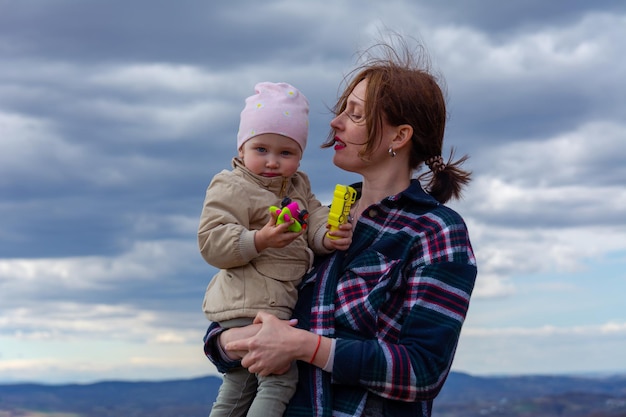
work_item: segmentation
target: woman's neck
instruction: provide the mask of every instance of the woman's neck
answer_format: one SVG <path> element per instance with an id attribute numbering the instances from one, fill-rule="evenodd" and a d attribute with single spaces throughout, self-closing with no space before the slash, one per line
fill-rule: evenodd
<path id="1" fill-rule="evenodd" d="M 378 177 L 370 179 L 366 177 L 363 178 L 361 193 L 360 197 L 355 206 L 353 217 L 357 219 L 365 209 L 371 205 L 380 201 L 389 196 L 397 194 L 403 191 L 409 187 L 411 179 L 409 175 L 395 178 L 389 177 Z"/>

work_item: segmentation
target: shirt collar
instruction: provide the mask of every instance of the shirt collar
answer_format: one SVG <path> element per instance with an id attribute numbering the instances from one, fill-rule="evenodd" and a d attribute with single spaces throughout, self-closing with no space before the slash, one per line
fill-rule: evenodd
<path id="1" fill-rule="evenodd" d="M 441 204 L 433 197 L 422 188 L 420 181 L 416 179 L 412 179 L 408 188 L 398 194 L 389 196 L 384 200 L 392 202 L 394 204 L 404 198 L 407 198 L 421 205 L 433 206 L 434 207 Z M 360 198 L 362 186 L 362 181 L 351 185 L 357 192 L 357 198 Z"/>

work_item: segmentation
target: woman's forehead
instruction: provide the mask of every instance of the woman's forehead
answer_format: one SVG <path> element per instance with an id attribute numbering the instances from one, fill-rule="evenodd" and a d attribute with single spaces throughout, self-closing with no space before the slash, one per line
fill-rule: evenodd
<path id="1" fill-rule="evenodd" d="M 367 79 L 364 79 L 357 84 L 349 95 L 347 101 L 348 103 L 357 104 L 364 104 L 365 100 L 367 85 Z"/>

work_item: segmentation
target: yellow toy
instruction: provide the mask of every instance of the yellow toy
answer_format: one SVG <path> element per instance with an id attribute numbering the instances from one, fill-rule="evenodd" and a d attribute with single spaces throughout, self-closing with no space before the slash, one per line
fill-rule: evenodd
<path id="1" fill-rule="evenodd" d="M 339 226 L 347 222 L 352 204 L 355 202 L 357 194 L 356 190 L 349 186 L 337 184 L 335 188 L 328 218 L 328 223 L 330 226 L 330 231 L 338 230 Z M 337 239 L 337 236 L 326 235 L 331 239 Z"/>

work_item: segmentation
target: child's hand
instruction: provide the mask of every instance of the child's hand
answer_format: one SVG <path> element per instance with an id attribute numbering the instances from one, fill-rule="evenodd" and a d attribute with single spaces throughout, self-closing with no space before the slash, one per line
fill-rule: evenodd
<path id="1" fill-rule="evenodd" d="M 297 232 L 292 232 L 287 229 L 296 221 L 293 218 L 286 222 L 276 226 L 277 215 L 271 211 L 271 217 L 267 224 L 262 229 L 257 231 L 255 234 L 254 240 L 257 251 L 260 252 L 268 248 L 281 248 L 288 245 L 301 235 L 302 235 L 303 231 Z"/>
<path id="2" fill-rule="evenodd" d="M 345 223 L 340 225 L 338 230 L 330 231 L 330 225 L 327 225 L 328 233 L 337 238 L 331 239 L 325 235 L 324 240 L 324 245 L 327 249 L 342 250 L 347 250 L 352 242 L 352 236 L 353 234 L 352 225 L 349 221 Z"/>

